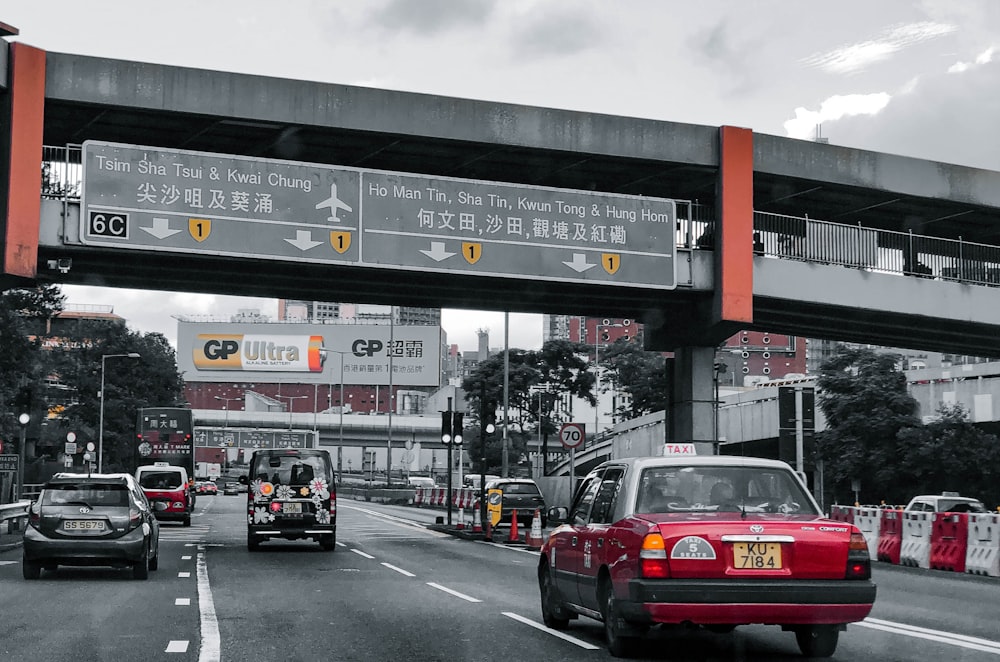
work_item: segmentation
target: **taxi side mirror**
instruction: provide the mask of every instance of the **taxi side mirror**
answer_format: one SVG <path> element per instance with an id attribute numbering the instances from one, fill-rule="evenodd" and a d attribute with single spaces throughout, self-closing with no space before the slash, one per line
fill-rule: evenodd
<path id="1" fill-rule="evenodd" d="M 568 510 L 566 507 L 556 506 L 548 509 L 547 514 L 547 520 L 550 525 L 557 525 L 566 522 L 568 518 Z"/>

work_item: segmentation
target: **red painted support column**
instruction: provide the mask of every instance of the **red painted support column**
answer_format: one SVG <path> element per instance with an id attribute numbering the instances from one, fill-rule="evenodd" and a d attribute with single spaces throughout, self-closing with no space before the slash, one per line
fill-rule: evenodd
<path id="1" fill-rule="evenodd" d="M 10 65 L 9 154 L 7 192 L 7 206 L 0 221 L 0 267 L 0 275 L 31 279 L 36 276 L 41 202 L 41 167 L 42 163 L 45 83 L 45 51 L 20 43 L 12 43 L 10 47 Z"/>
<path id="2" fill-rule="evenodd" d="M 716 283 L 713 315 L 715 323 L 736 323 L 737 331 L 741 324 L 753 323 L 753 133 L 750 129 L 722 126 L 720 130 L 720 164 L 717 229 Z"/>

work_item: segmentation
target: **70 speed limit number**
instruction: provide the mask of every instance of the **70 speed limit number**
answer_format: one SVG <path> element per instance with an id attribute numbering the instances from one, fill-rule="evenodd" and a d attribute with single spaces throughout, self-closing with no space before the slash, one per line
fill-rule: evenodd
<path id="1" fill-rule="evenodd" d="M 559 434 L 560 440 L 563 446 L 568 449 L 574 449 L 582 445 L 585 439 L 585 424 L 581 423 L 565 423 L 560 427 Z"/>

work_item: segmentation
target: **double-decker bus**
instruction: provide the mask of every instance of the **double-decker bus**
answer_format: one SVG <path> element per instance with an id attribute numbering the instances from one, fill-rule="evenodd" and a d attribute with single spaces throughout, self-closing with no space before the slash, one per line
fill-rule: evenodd
<path id="1" fill-rule="evenodd" d="M 141 408 L 137 414 L 136 439 L 134 450 L 134 467 L 152 464 L 158 462 L 185 467 L 190 478 L 195 475 L 193 443 L 193 415 L 191 409 L 171 407 Z"/>

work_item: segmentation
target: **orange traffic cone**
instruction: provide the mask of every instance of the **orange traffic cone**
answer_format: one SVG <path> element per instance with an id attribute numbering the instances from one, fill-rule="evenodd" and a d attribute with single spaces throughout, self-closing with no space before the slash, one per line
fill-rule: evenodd
<path id="1" fill-rule="evenodd" d="M 519 535 L 518 526 L 517 510 L 516 509 L 512 511 L 511 520 L 511 527 L 507 543 L 520 543 L 520 539 Z"/>
<path id="2" fill-rule="evenodd" d="M 542 535 L 542 530 L 540 513 L 540 509 L 536 509 L 534 513 L 530 530 L 526 538 L 526 543 L 529 548 L 535 550 L 539 550 L 544 542 Z"/>

